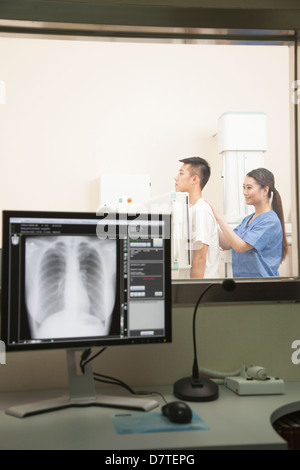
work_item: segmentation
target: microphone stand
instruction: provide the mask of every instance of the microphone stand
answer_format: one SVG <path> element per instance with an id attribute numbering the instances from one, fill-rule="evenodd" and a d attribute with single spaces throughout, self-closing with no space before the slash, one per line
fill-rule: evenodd
<path id="1" fill-rule="evenodd" d="M 219 392 L 218 385 L 210 379 L 204 378 L 200 378 L 197 358 L 196 335 L 196 316 L 199 305 L 207 291 L 217 284 L 209 284 L 202 292 L 195 306 L 193 317 L 193 337 L 194 359 L 192 371 L 192 376 L 181 379 L 176 382 L 173 387 L 173 393 L 177 398 L 188 401 L 199 401 L 199 402 L 216 400 L 219 396 Z M 229 291 L 235 289 L 235 282 L 232 280 L 225 280 L 222 285 L 224 289 Z"/>

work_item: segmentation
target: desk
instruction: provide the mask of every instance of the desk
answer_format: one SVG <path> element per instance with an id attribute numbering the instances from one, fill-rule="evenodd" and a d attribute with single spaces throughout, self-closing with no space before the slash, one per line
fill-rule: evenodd
<path id="1" fill-rule="evenodd" d="M 144 434 L 120 435 L 116 433 L 111 417 L 116 411 L 115 409 L 99 407 L 71 408 L 21 419 L 6 415 L 5 410 L 9 407 L 26 402 L 38 401 L 62 395 L 61 391 L 43 392 L 31 392 L 21 393 L 17 392 L 0 394 L 0 449 L 35 449 L 81 449 L 128 450 L 151 449 L 149 450 L 179 449 L 191 451 L 198 449 L 287 449 L 286 443 L 273 429 L 272 422 L 286 414 L 300 409 L 300 382 L 286 383 L 286 393 L 282 395 L 258 396 L 238 396 L 223 386 L 220 386 L 220 396 L 217 401 L 202 403 L 189 403 L 191 407 L 204 421 L 209 426 L 210 430 L 169 432 Z M 171 387 L 153 387 L 153 389 L 162 392 L 168 401 L 175 400 Z M 158 396 L 158 400 L 163 405 L 162 399 Z"/>

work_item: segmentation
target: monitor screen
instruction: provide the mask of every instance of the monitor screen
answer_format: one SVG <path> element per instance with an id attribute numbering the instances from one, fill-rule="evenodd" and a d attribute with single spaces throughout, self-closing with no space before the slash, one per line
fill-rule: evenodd
<path id="1" fill-rule="evenodd" d="M 91 347 L 103 345 L 171 342 L 170 216 L 157 214 L 132 216 L 125 214 L 103 214 L 99 217 L 94 213 L 3 211 L 2 325 L 2 337 L 8 350 Z"/>

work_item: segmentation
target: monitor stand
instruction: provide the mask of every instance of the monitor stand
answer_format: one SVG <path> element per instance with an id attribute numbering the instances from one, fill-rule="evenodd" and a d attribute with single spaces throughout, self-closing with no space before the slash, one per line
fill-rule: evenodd
<path id="1" fill-rule="evenodd" d="M 91 364 L 86 365 L 84 374 L 78 374 L 76 369 L 75 350 L 67 350 L 67 362 L 69 378 L 69 396 L 64 396 L 57 398 L 13 407 L 8 409 L 5 413 L 12 416 L 20 418 L 71 407 L 96 406 L 102 406 L 129 409 L 144 411 L 149 411 L 155 408 L 159 405 L 157 401 L 151 398 L 141 398 L 133 396 L 96 395 L 95 390 L 93 375 Z"/>

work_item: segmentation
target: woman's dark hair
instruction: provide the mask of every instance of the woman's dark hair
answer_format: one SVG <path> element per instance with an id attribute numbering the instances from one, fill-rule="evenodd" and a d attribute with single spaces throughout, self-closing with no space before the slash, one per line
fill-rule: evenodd
<path id="1" fill-rule="evenodd" d="M 284 260 L 288 252 L 288 244 L 286 236 L 284 218 L 281 196 L 275 187 L 275 179 L 273 173 L 268 170 L 264 168 L 259 168 L 251 171 L 246 176 L 254 178 L 257 183 L 263 188 L 267 186 L 269 187 L 268 196 L 270 200 L 272 196 L 271 207 L 279 218 L 281 223 L 283 236 L 282 249 L 282 256 L 281 261 Z"/>

